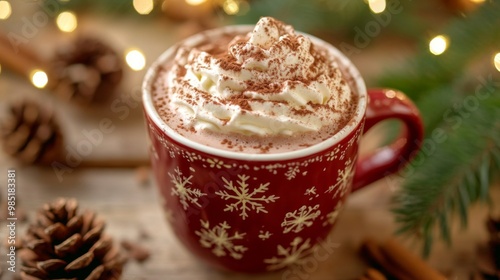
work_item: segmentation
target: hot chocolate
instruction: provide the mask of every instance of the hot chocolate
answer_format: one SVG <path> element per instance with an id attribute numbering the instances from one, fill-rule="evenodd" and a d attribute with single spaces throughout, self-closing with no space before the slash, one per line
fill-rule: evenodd
<path id="1" fill-rule="evenodd" d="M 350 79 L 340 67 L 335 56 L 325 44 L 313 43 L 309 37 L 295 32 L 292 27 L 271 18 L 262 18 L 251 32 L 240 34 L 218 34 L 216 38 L 209 32 L 195 40 L 188 39 L 180 43 L 171 58 L 157 70 L 154 84 L 153 95 L 156 109 L 164 121 L 180 135 L 202 144 L 220 149 L 245 153 L 278 153 L 302 149 L 332 137 L 349 122 L 355 113 L 359 97 L 350 85 Z"/>

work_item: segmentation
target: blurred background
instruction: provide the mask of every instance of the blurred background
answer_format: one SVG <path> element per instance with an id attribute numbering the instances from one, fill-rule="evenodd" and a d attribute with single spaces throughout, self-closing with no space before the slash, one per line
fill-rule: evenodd
<path id="1" fill-rule="evenodd" d="M 204 30 L 232 24 L 255 24 L 261 16 L 271 16 L 331 43 L 349 57 L 360 71 L 369 87 L 391 87 L 404 91 L 422 111 L 427 137 L 413 163 L 401 173 L 381 181 L 351 197 L 331 237 L 340 246 L 324 261 L 318 261 L 314 269 L 290 279 L 355 279 L 362 276 L 370 265 L 389 275 L 384 266 L 369 261 L 359 248 L 367 237 L 382 240 L 395 237 L 419 258 L 426 256 L 425 262 L 450 279 L 499 279 L 500 229 L 498 178 L 500 163 L 500 0 L 450 0 L 428 1 L 390 0 L 93 0 L 0 0 L 0 112 L 1 130 L 0 177 L 2 188 L 2 227 L 8 216 L 6 209 L 8 170 L 16 170 L 17 181 L 16 198 L 19 220 L 17 232 L 20 237 L 32 221 L 36 210 L 45 203 L 60 196 L 77 198 L 83 207 L 93 209 L 108 221 L 107 230 L 117 239 L 134 240 L 149 250 L 151 257 L 144 262 L 128 262 L 124 275 L 124 279 L 284 279 L 282 274 L 250 276 L 210 270 L 191 257 L 172 236 L 164 219 L 149 171 L 148 146 L 143 120 L 140 88 L 146 69 L 164 51 L 179 40 Z M 363 153 L 389 141 L 397 131 L 397 124 L 387 124 L 370 131 L 363 141 Z M 3 279 L 15 279 L 17 274 L 10 273 L 3 261 Z M 3 257 L 8 246 L 0 245 Z"/>

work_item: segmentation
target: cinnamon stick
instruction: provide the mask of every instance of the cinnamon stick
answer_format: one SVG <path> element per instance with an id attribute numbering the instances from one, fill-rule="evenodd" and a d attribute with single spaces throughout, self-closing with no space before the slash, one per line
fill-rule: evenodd
<path id="1" fill-rule="evenodd" d="M 402 269 L 411 279 L 416 280 L 446 280 L 446 277 L 442 275 L 428 265 L 420 258 L 410 252 L 396 241 L 395 239 L 390 239 L 381 245 L 381 251 L 384 257 L 392 263 L 396 265 Z"/>
<path id="2" fill-rule="evenodd" d="M 365 273 L 365 274 L 369 279 L 374 280 L 387 280 L 387 278 L 379 271 L 373 268 L 369 268 Z"/>
<path id="3" fill-rule="evenodd" d="M 8 38 L 8 34 L 6 34 L 2 32 L 0 32 L 0 44 L 10 47 L 13 51 L 26 58 L 29 59 L 39 65 L 41 65 L 44 63 L 41 57 L 31 49 L 21 44 L 14 46 L 10 39 Z"/>
<path id="4" fill-rule="evenodd" d="M 43 71 L 47 74 L 49 82 L 47 86 L 49 88 L 53 88 L 56 84 L 56 80 L 51 70 L 35 52 L 29 49 L 22 46 L 19 46 L 15 49 L 12 45 L 4 33 L 0 33 L 0 64 L 4 67 L 28 79 L 30 79 L 33 70 L 38 69 Z"/>
<path id="5" fill-rule="evenodd" d="M 365 240 L 362 244 L 361 251 L 363 255 L 367 257 L 369 261 L 375 265 L 378 265 L 385 273 L 390 275 L 394 277 L 399 280 L 414 280 L 403 271 L 391 262 L 385 255 L 378 244 L 375 240 L 369 238 Z"/>

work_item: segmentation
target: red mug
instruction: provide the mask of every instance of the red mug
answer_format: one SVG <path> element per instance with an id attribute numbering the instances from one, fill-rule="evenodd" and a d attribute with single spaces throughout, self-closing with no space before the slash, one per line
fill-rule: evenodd
<path id="1" fill-rule="evenodd" d="M 143 100 L 146 122 L 151 144 L 151 155 L 152 165 L 168 222 L 176 236 L 194 255 L 219 268 L 245 272 L 257 272 L 278 270 L 291 265 L 300 265 L 329 234 L 346 199 L 350 193 L 399 170 L 418 151 L 423 135 L 422 120 L 416 107 L 402 92 L 388 89 L 373 89 L 367 91 L 364 82 L 356 68 L 340 51 L 318 38 L 305 34 L 316 44 L 327 46 L 329 52 L 334 54 L 349 76 L 353 78 L 355 90 L 359 95 L 358 108 L 352 120 L 336 135 L 318 144 L 298 150 L 273 154 L 249 154 L 227 151 L 203 145 L 179 135 L 162 120 L 155 108 L 152 97 L 152 89 L 159 69 L 172 58 L 177 46 L 170 47 L 151 67 L 146 74 L 143 86 Z M 381 148 L 366 157 L 358 158 L 358 147 L 362 135 L 377 123 L 390 118 L 401 120 L 404 125 L 403 133 L 390 145 Z M 222 32 L 246 33 L 252 30 L 252 26 L 230 26 L 204 32 L 189 38 L 178 44 L 195 43 L 206 38 L 216 38 Z"/>

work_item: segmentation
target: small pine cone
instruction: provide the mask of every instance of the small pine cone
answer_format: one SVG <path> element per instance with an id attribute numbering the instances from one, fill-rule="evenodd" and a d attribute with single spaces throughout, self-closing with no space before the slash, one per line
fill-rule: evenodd
<path id="1" fill-rule="evenodd" d="M 24 101 L 10 105 L 10 115 L 6 120 L 2 122 L 2 131 L 1 135 L 2 141 L 2 148 L 7 154 L 15 158 L 22 163 L 27 164 L 49 164 L 53 161 L 58 159 L 62 153 L 63 138 L 52 111 L 42 108 L 36 103 L 32 101 Z"/>
<path id="2" fill-rule="evenodd" d="M 55 91 L 66 100 L 70 100 L 83 105 L 88 105 L 103 102 L 109 99 L 120 82 L 122 78 L 123 72 L 121 59 L 115 51 L 107 45 L 97 39 L 84 37 L 80 37 L 72 44 L 59 49 L 56 53 L 53 63 L 54 69 L 59 82 Z"/>
<path id="3" fill-rule="evenodd" d="M 115 246 L 111 238 L 103 234 L 104 226 L 104 221 L 100 219 L 91 211 L 87 211 L 82 214 L 77 213 L 78 204 L 75 199 L 65 199 L 61 198 L 49 204 L 45 204 L 37 214 L 36 222 L 30 226 L 24 240 L 25 247 L 19 253 L 22 262 L 21 277 L 25 280 L 43 279 L 112 280 L 120 278 L 126 259 L 119 246 Z"/>

